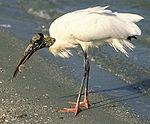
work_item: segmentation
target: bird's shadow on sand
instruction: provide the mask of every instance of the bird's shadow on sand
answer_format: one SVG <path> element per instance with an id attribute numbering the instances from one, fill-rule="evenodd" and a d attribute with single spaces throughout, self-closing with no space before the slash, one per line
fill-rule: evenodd
<path id="1" fill-rule="evenodd" d="M 92 91 L 90 91 L 89 94 L 93 94 L 97 93 L 104 94 L 104 95 L 112 92 L 120 92 L 121 90 L 123 91 L 127 90 L 130 91 L 127 95 L 127 93 L 123 95 L 119 96 L 112 96 L 104 100 L 102 100 L 95 102 L 91 103 L 94 105 L 90 107 L 90 109 L 106 106 L 112 105 L 113 107 L 113 104 L 118 103 L 119 103 L 130 100 L 136 99 L 145 96 L 143 95 L 147 95 L 146 94 L 145 90 L 146 92 L 150 87 L 150 79 L 145 79 L 147 80 L 143 80 L 143 81 L 132 84 L 122 87 L 108 89 L 102 90 L 103 89 L 99 89 Z M 77 98 L 78 94 L 71 94 L 73 95 L 63 96 L 60 98 L 65 98 L 70 97 Z"/>

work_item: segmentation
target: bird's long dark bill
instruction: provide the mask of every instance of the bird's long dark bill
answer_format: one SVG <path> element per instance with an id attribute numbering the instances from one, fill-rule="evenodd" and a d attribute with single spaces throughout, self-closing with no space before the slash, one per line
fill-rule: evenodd
<path id="1" fill-rule="evenodd" d="M 29 44 L 24 53 L 24 54 L 19 61 L 13 75 L 13 77 L 16 77 L 17 73 L 22 70 L 21 69 L 21 68 L 24 63 L 30 58 L 35 51 L 35 50 L 29 48 L 31 48 L 30 45 L 31 44 Z"/>

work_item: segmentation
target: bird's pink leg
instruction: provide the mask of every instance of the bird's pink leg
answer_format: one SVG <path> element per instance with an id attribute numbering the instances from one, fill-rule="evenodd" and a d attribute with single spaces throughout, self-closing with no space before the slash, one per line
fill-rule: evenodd
<path id="1" fill-rule="evenodd" d="M 88 108 L 94 104 L 89 103 L 89 101 L 87 95 L 86 89 L 85 87 L 85 91 L 84 100 L 81 102 L 80 102 L 79 106 L 85 106 L 83 107 Z"/>
<path id="2" fill-rule="evenodd" d="M 85 93 L 83 102 L 80 102 L 80 106 L 84 106 L 84 107 L 88 108 L 93 105 L 89 103 L 88 98 L 88 83 L 89 77 L 90 65 L 88 59 L 86 63 L 87 68 L 86 71 L 87 71 L 86 76 L 86 80 L 85 89 Z"/>
<path id="3" fill-rule="evenodd" d="M 85 106 L 83 107 L 88 108 L 94 104 L 90 104 L 88 100 L 88 82 L 89 76 L 90 66 L 88 60 L 86 63 L 86 78 L 85 91 L 84 100 L 78 104 L 80 105 L 78 106 Z M 67 103 L 76 104 L 75 102 L 74 102 L 69 102 Z"/>
<path id="4" fill-rule="evenodd" d="M 81 83 L 81 84 L 78 96 L 77 101 L 75 104 L 75 106 L 72 106 L 75 108 L 63 108 L 66 110 L 61 110 L 57 112 L 73 112 L 76 116 L 81 110 L 79 107 L 81 96 L 81 95 L 85 81 L 86 77 L 86 73 L 85 72 Z"/>
<path id="5" fill-rule="evenodd" d="M 90 67 L 89 62 L 87 58 L 87 53 L 83 51 L 84 55 L 84 69 L 85 69 L 83 74 L 83 78 L 81 84 L 77 100 L 76 104 L 75 102 L 70 102 L 68 103 L 75 104 L 75 106 L 72 106 L 75 108 L 63 108 L 66 110 L 61 110 L 57 112 L 74 112 L 75 116 L 76 115 L 82 110 L 78 107 L 81 106 L 85 106 L 87 108 L 93 104 L 91 104 L 89 103 L 88 98 L 88 83 L 89 73 Z M 83 102 L 80 102 L 81 96 L 81 95 L 85 81 L 86 81 L 85 90 L 85 94 Z"/>

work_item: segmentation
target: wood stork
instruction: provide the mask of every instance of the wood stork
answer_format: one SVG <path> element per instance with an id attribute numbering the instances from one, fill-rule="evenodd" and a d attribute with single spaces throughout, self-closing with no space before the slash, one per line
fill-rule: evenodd
<path id="1" fill-rule="evenodd" d="M 56 19 L 51 25 L 49 29 L 50 36 L 39 33 L 32 37 L 30 43 L 27 47 L 22 58 L 20 60 L 17 66 L 13 76 L 14 77 L 16 76 L 18 71 L 21 71 L 21 67 L 31 56 L 34 52 L 45 47 L 47 47 L 52 54 L 57 55 L 61 57 L 68 58 L 73 55 L 72 54 L 70 48 L 75 48 L 78 46 L 80 46 L 84 56 L 83 58 L 84 60 L 84 72 L 77 100 L 74 108 L 66 108 L 58 112 L 72 112 L 76 115 L 78 114 L 80 110 L 79 106 L 84 106 L 88 109 L 91 105 L 88 100 L 88 82 L 90 66 L 88 59 L 87 53 L 88 51 L 88 47 L 92 47 L 96 46 L 96 47 L 104 44 L 107 43 L 111 46 L 117 51 L 119 50 L 127 56 L 128 56 L 128 54 L 125 49 L 126 47 L 132 50 L 135 46 L 131 43 L 129 41 L 133 38 L 137 38 L 134 36 L 141 35 L 141 31 L 140 29 L 135 23 L 140 21 L 140 20 L 144 18 L 136 14 L 111 12 L 113 11 L 106 9 L 109 6 L 101 7 L 99 6 L 91 8 L 83 9 L 68 13 Z M 82 91 L 85 84 L 85 93 L 83 102 L 80 102 Z M 69 102 L 73 104 L 74 104 L 74 102 Z"/>

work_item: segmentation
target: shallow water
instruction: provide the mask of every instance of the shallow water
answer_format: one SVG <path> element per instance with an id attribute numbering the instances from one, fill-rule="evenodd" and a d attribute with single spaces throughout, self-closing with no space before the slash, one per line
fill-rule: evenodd
<path id="1" fill-rule="evenodd" d="M 125 0 L 127 1 L 115 0 L 102 1 L 96 0 L 92 1 L 88 0 L 38 0 L 18 0 L 14 1 L 10 0 L 4 1 L 5 0 L 0 0 L 0 30 L 7 30 L 18 37 L 24 39 L 27 44 L 30 39 L 35 33 L 40 32 L 48 33 L 48 29 L 50 24 L 54 19 L 67 12 L 82 8 L 90 7 L 98 5 L 103 6 L 110 5 L 110 9 L 114 11 L 123 12 L 129 12 L 136 13 L 142 15 L 145 19 L 138 23 L 142 30 L 142 35 L 136 40 L 131 41 L 136 47 L 133 52 L 128 50 L 130 58 L 128 58 L 121 53 L 117 53 L 113 48 L 108 45 L 106 45 L 96 49 L 91 47 L 89 50 L 89 58 L 91 59 L 93 68 L 91 76 L 91 80 L 95 83 L 90 84 L 94 92 L 98 92 L 106 94 L 112 96 L 116 98 L 123 96 L 122 95 L 126 96 L 125 99 L 129 99 L 128 96 L 132 95 L 137 99 L 133 99 L 126 101 L 128 105 L 132 107 L 137 113 L 143 115 L 147 118 L 149 118 L 150 112 L 150 50 L 150 14 L 150 1 L 146 0 Z M 78 77 L 80 74 L 79 71 L 81 67 L 76 67 L 74 63 L 74 65 L 76 68 L 75 70 L 79 75 L 77 73 L 75 76 L 79 81 Z M 101 78 L 92 77 L 93 75 L 101 73 L 98 71 L 103 71 Z M 69 63 L 72 62 L 73 56 L 71 60 L 62 60 Z M 81 62 L 81 57 L 75 57 L 77 59 Z M 80 49 L 74 54 L 80 54 Z M 69 67 L 67 69 L 71 68 L 71 65 L 65 65 Z M 111 83 L 115 81 L 115 85 Z M 109 77 L 106 81 L 106 76 Z"/>

